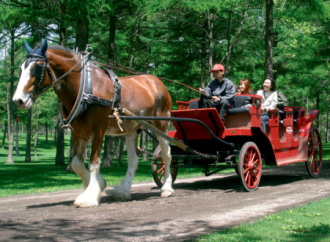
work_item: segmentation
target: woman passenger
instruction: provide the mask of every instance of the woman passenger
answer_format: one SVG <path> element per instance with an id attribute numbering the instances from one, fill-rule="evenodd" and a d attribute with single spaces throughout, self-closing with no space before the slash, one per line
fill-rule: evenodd
<path id="1" fill-rule="evenodd" d="M 239 85 L 238 92 L 236 93 L 241 94 L 252 94 L 253 92 L 252 88 L 251 87 L 251 82 L 247 79 L 244 78 L 240 80 L 238 84 Z"/>
<path id="2" fill-rule="evenodd" d="M 265 133 L 266 131 L 266 126 L 270 118 L 269 114 L 269 110 L 277 109 L 276 108 L 276 106 L 278 102 L 278 96 L 276 90 L 276 85 L 275 80 L 274 80 L 270 78 L 266 78 L 264 81 L 263 86 L 263 90 L 258 90 L 256 95 L 260 95 L 262 98 L 262 102 L 261 106 L 262 112 L 262 119 L 261 121 L 262 129 Z"/>

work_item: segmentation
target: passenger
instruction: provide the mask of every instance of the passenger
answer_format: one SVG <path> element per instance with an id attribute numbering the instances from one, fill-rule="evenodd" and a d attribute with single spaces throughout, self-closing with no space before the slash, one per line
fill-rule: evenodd
<path id="1" fill-rule="evenodd" d="M 262 103 L 261 107 L 262 111 L 262 118 L 261 122 L 262 128 L 263 131 L 266 132 L 266 126 L 270 118 L 269 114 L 269 110 L 276 109 L 276 108 L 278 101 L 278 96 L 276 90 L 276 84 L 274 80 L 270 78 L 266 78 L 264 81 L 263 86 L 263 90 L 258 90 L 256 94 L 262 96 Z"/>
<path id="2" fill-rule="evenodd" d="M 278 102 L 276 107 L 279 109 L 280 120 L 283 120 L 285 118 L 285 114 L 284 109 L 287 105 L 288 107 L 288 101 L 284 94 L 282 93 L 284 92 L 278 91 L 277 90 Z"/>
<path id="3" fill-rule="evenodd" d="M 289 105 L 287 104 L 289 104 L 287 99 L 283 93 L 284 92 L 278 91 L 277 90 L 278 99 L 277 108 L 281 110 L 285 110 L 283 109 Z"/>
<path id="4" fill-rule="evenodd" d="M 239 87 L 237 91 L 238 94 L 253 94 L 253 91 L 251 87 L 251 83 L 248 79 L 242 78 L 239 82 Z"/>
<path id="5" fill-rule="evenodd" d="M 236 92 L 236 88 L 234 84 L 228 79 L 224 77 L 225 69 L 223 65 L 219 64 L 215 64 L 210 72 L 211 74 L 213 71 L 214 80 L 208 83 L 205 89 L 199 88 L 200 91 L 204 91 L 205 95 L 202 94 L 198 102 L 198 107 L 201 108 L 214 107 L 219 111 L 220 117 L 224 122 L 226 112 L 229 107 L 229 105 L 234 106 L 234 97 Z"/>

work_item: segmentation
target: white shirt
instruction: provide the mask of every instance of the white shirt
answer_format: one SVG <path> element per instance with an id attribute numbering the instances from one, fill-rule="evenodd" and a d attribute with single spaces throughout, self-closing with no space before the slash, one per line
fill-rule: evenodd
<path id="1" fill-rule="evenodd" d="M 261 107 L 263 111 L 264 110 L 276 109 L 276 106 L 278 102 L 278 98 L 277 93 L 276 91 L 269 91 L 265 92 L 264 90 L 258 90 L 257 93 L 258 96 L 259 94 L 262 98 L 262 103 Z"/>

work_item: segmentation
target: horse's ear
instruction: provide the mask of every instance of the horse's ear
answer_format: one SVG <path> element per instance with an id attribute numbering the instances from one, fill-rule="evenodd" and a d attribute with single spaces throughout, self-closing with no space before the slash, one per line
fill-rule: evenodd
<path id="1" fill-rule="evenodd" d="M 32 52 L 32 49 L 29 45 L 25 39 L 24 41 L 25 47 L 28 53 Z"/>
<path id="2" fill-rule="evenodd" d="M 46 37 L 43 41 L 41 49 L 41 52 L 44 56 L 46 52 L 48 47 L 47 39 Z"/>

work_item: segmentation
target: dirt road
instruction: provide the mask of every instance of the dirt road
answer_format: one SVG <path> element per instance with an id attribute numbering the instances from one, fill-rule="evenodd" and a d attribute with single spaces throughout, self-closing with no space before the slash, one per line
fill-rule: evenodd
<path id="1" fill-rule="evenodd" d="M 94 208 L 76 208 L 73 204 L 74 199 L 83 190 L 76 190 L 43 194 L 23 195 L 4 198 L 0 198 L 0 237 L 1 241 L 19 240 L 30 241 L 40 240 L 45 241 L 189 241 L 199 235 L 216 231 L 241 223 L 248 222 L 266 215 L 321 199 L 330 196 L 330 162 L 324 162 L 321 176 L 316 179 L 310 179 L 306 171 L 303 163 L 289 166 L 264 170 L 259 190 L 249 193 L 243 191 L 239 178 L 235 173 L 192 179 L 177 180 L 174 186 L 176 191 L 174 197 L 163 199 L 159 197 L 159 189 L 152 183 L 135 184 L 132 190 L 132 201 L 126 202 L 117 202 L 107 195 L 103 194 L 100 207 Z"/>

